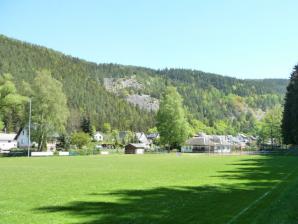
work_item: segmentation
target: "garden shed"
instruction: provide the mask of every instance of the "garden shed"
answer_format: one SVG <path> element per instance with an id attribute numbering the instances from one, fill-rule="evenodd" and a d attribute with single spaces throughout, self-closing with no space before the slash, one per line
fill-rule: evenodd
<path id="1" fill-rule="evenodd" d="M 131 143 L 125 146 L 125 154 L 144 154 L 146 146 L 145 144 L 139 143 Z"/>

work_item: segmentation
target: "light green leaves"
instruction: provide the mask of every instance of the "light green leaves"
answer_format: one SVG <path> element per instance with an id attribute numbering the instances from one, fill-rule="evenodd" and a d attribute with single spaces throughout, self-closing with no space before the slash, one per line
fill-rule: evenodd
<path id="1" fill-rule="evenodd" d="M 178 147 L 185 142 L 188 137 L 190 132 L 190 128 L 186 118 L 186 114 L 182 104 L 182 98 L 174 87 L 168 87 L 166 90 L 164 95 L 160 103 L 160 107 L 157 116 L 157 128 L 160 134 L 160 139 L 162 144 L 169 146 L 171 148 Z"/>

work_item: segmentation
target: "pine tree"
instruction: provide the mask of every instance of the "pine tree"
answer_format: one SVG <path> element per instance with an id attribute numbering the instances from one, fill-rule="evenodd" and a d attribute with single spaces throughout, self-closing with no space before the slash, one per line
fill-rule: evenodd
<path id="1" fill-rule="evenodd" d="M 89 117 L 83 117 L 81 124 L 81 128 L 83 132 L 88 133 L 91 137 L 93 134 L 93 130 L 90 119 Z"/>
<path id="2" fill-rule="evenodd" d="M 284 111 L 283 115 L 282 124 L 282 132 L 283 142 L 286 144 L 298 144 L 298 115 L 297 110 L 298 112 L 298 65 L 296 65 L 292 74 L 291 75 L 290 82 L 287 88 L 287 91 L 285 99 Z"/>

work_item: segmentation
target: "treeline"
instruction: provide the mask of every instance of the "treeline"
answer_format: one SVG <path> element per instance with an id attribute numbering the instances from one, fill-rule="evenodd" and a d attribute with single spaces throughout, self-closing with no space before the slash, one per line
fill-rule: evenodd
<path id="1" fill-rule="evenodd" d="M 104 123 L 108 122 L 115 128 L 122 130 L 133 130 L 138 131 L 145 130 L 149 127 L 154 125 L 155 114 L 140 110 L 140 109 L 129 104 L 124 100 L 113 95 L 105 90 L 102 84 L 102 78 L 106 75 L 100 67 L 95 64 L 67 56 L 49 49 L 10 39 L 0 35 L 0 74 L 11 73 L 18 90 L 22 91 L 22 83 L 24 80 L 29 83 L 33 81 L 37 71 L 42 70 L 47 70 L 51 72 L 52 76 L 63 84 L 63 90 L 67 97 L 70 114 L 69 120 L 67 123 L 67 130 L 72 131 L 79 128 L 83 117 L 90 117 L 92 122 L 97 129 L 101 129 Z"/>
<path id="2" fill-rule="evenodd" d="M 156 70 L 139 67 L 110 64 L 96 64 L 68 56 L 53 50 L 8 38 L 0 35 L 0 74 L 11 73 L 17 89 L 22 95 L 22 82 L 31 83 L 36 76 L 36 71 L 45 70 L 50 71 L 52 77 L 61 82 L 66 96 L 70 115 L 66 127 L 69 132 L 80 129 L 81 122 L 84 117 L 88 117 L 97 130 L 102 130 L 104 123 L 110 123 L 112 129 L 138 131 L 144 131 L 155 126 L 156 122 L 156 113 L 142 110 L 128 103 L 122 98 L 106 91 L 103 84 L 103 78 L 108 77 L 120 78 L 127 77 L 134 77 L 145 87 L 141 90 L 136 90 L 137 93 L 149 94 L 160 100 L 166 86 L 175 86 L 182 97 L 184 105 L 189 115 L 189 120 L 199 120 L 202 124 L 215 130 L 222 130 L 230 132 L 254 132 L 256 120 L 260 118 L 264 112 L 277 105 L 283 104 L 283 98 L 288 80 L 243 80 L 199 71 L 183 69 L 172 69 Z"/>

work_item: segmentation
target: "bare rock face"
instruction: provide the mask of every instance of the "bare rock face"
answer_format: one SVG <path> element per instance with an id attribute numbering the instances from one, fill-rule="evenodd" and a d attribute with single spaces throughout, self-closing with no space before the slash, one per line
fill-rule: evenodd
<path id="1" fill-rule="evenodd" d="M 151 111 L 157 111 L 159 108 L 159 100 L 149 95 L 144 94 L 140 93 L 144 88 L 143 84 L 137 81 L 135 78 L 131 77 L 132 78 L 104 78 L 104 85 L 106 89 L 106 90 L 119 96 L 122 96 L 128 102 L 144 110 Z M 133 90 L 132 92 L 128 90 Z"/>
<path id="2" fill-rule="evenodd" d="M 138 106 L 142 109 L 150 111 L 157 111 L 159 108 L 159 100 L 150 96 L 151 95 L 143 95 L 133 94 L 135 95 L 130 95 L 126 97 L 126 100 L 131 103 Z"/>
<path id="3" fill-rule="evenodd" d="M 137 90 L 143 89 L 143 85 L 133 78 L 104 78 L 104 85 L 107 90 L 116 94 L 121 90 L 123 89 L 127 89 L 129 88 Z"/>

